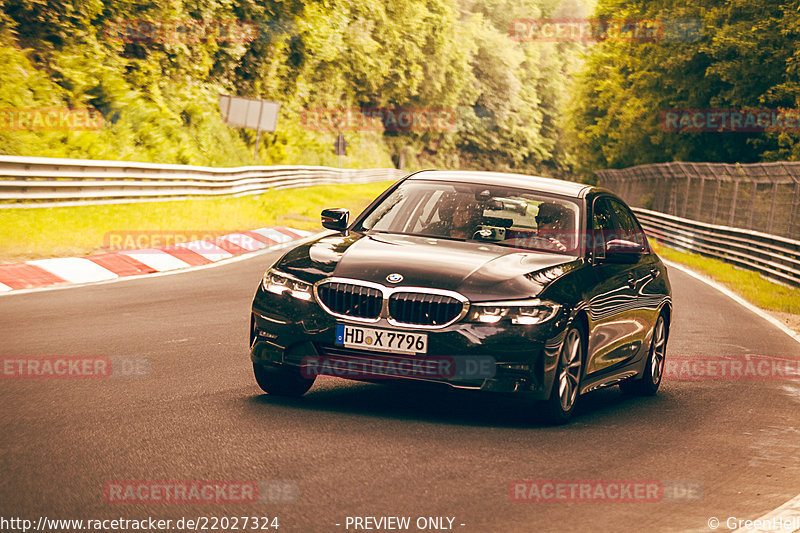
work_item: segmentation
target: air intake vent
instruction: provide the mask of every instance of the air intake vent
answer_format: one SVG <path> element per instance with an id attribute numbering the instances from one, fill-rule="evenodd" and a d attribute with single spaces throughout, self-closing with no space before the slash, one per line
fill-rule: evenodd
<path id="1" fill-rule="evenodd" d="M 335 314 L 358 318 L 371 319 L 377 319 L 380 314 L 382 303 L 382 293 L 379 289 L 352 284 L 336 282 L 322 283 L 317 288 L 317 294 L 324 305 Z"/>
<path id="2" fill-rule="evenodd" d="M 399 323 L 413 325 L 437 326 L 446 324 L 456 319 L 461 313 L 464 307 L 463 303 L 455 298 L 448 296 L 436 294 L 405 292 L 398 292 L 391 295 L 389 299 L 389 313 L 392 319 Z"/>

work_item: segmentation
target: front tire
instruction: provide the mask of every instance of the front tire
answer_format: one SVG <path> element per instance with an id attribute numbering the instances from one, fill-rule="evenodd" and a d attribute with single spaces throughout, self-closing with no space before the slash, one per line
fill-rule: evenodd
<path id="1" fill-rule="evenodd" d="M 582 365 L 584 358 L 584 343 L 582 333 L 578 326 L 571 326 L 567 331 L 559 356 L 555 379 L 550 397 L 545 403 L 545 412 L 547 420 L 553 424 L 564 424 L 569 421 L 574 411 L 580 392 L 579 388 L 582 374 Z"/>
<path id="2" fill-rule="evenodd" d="M 256 381 L 262 390 L 268 394 L 277 396 L 298 397 L 306 393 L 314 383 L 315 379 L 302 376 L 299 369 L 288 367 L 265 366 L 258 363 L 253 363 L 253 368 Z"/>
<path id="3" fill-rule="evenodd" d="M 620 384 L 622 391 L 629 394 L 641 396 L 646 396 L 655 395 L 659 387 L 662 380 L 665 366 L 666 348 L 668 333 L 668 328 L 664 314 L 660 314 L 654 327 L 650 350 L 648 356 L 645 366 L 644 374 L 642 378 L 634 381 L 627 381 Z"/>

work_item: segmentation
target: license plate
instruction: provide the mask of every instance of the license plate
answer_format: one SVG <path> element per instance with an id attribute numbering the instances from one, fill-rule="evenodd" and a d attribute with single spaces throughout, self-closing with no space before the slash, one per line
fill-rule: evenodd
<path id="1" fill-rule="evenodd" d="M 347 347 L 399 353 L 427 353 L 427 334 L 394 331 L 339 324 L 336 330 L 336 344 Z"/>

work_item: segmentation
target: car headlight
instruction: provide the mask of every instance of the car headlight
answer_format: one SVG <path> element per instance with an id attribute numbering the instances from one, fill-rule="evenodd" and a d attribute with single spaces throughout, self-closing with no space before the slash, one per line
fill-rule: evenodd
<path id="1" fill-rule="evenodd" d="M 307 301 L 312 299 L 312 285 L 287 274 L 278 271 L 274 269 L 269 269 L 264 275 L 262 279 L 262 286 L 265 291 L 280 295 L 286 292 L 293 297 L 298 299 Z"/>
<path id="2" fill-rule="evenodd" d="M 469 321 L 492 324 L 508 318 L 513 324 L 528 325 L 539 324 L 547 321 L 554 317 L 561 308 L 561 305 L 552 302 L 535 299 L 529 300 L 507 301 L 470 304 Z"/>

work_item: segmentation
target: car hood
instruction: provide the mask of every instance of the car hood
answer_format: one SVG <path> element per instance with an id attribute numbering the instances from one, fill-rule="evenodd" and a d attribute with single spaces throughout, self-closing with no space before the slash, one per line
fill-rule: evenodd
<path id="1" fill-rule="evenodd" d="M 417 236 L 376 233 L 369 234 L 352 233 L 329 235 L 299 246 L 289 252 L 274 267 L 308 281 L 316 281 L 324 277 L 332 276 L 370 281 L 388 286 L 430 287 L 458 291 L 472 301 L 524 298 L 535 296 L 560 274 L 554 267 L 579 260 L 574 256 L 542 252 L 525 252 L 486 243 L 457 241 Z M 394 273 L 402 274 L 404 280 L 394 285 L 385 278 Z M 540 275 L 549 269 L 557 275 Z"/>

